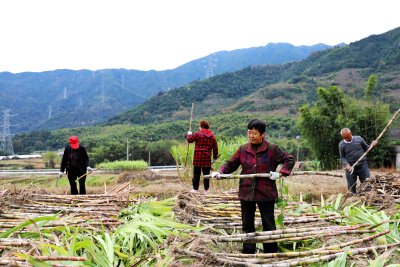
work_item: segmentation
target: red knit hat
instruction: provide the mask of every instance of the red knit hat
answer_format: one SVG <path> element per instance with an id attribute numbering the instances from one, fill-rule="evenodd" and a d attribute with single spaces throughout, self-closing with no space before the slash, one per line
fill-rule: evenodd
<path id="1" fill-rule="evenodd" d="M 77 136 L 71 136 L 69 140 L 69 141 L 71 148 L 76 149 L 80 148 L 79 147 L 79 140 Z"/>

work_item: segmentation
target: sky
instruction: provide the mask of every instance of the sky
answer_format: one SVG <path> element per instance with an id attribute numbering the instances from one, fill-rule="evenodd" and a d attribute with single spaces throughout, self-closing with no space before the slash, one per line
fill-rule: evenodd
<path id="1" fill-rule="evenodd" d="M 84 69 L 94 70 L 116 68 L 143 70 L 162 70 L 173 69 L 190 61 L 221 51 L 229 51 L 237 49 L 264 46 L 270 43 L 286 42 L 295 45 L 313 45 L 319 43 L 334 45 L 344 42 L 348 44 L 375 34 L 381 34 L 400 26 L 400 1 L 396 0 L 0 0 L 0 70 L 15 73 L 28 71 L 37 72 L 65 69 L 77 70 Z"/>

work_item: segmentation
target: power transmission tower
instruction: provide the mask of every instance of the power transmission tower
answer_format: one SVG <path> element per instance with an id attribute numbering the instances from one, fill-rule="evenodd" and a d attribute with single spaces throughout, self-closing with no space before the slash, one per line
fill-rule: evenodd
<path id="1" fill-rule="evenodd" d="M 13 145 L 12 143 L 10 129 L 9 116 L 9 109 L 6 109 L 4 112 L 4 116 L 3 114 L 2 119 L 3 125 L 2 123 L 1 140 L 1 145 L 0 147 L 4 154 L 5 155 L 14 155 Z"/>
<path id="2" fill-rule="evenodd" d="M 48 119 L 51 119 L 52 113 L 52 107 L 50 104 L 48 107 Z"/>
<path id="3" fill-rule="evenodd" d="M 83 110 L 83 103 L 82 98 L 79 98 L 78 101 L 78 110 Z"/>
<path id="4" fill-rule="evenodd" d="M 205 78 L 207 79 L 213 77 L 214 75 L 214 69 L 216 66 L 217 59 L 214 58 L 213 54 L 212 54 L 207 57 L 207 65 L 205 66 L 206 68 L 206 74 Z"/>

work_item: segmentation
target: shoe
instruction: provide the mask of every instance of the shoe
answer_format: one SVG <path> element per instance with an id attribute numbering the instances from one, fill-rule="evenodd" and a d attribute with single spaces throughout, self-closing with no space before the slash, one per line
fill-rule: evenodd
<path id="1" fill-rule="evenodd" d="M 199 193 L 199 191 L 194 189 L 192 189 L 191 188 L 190 193 Z"/>
<path id="2" fill-rule="evenodd" d="M 204 194 L 207 194 L 205 195 L 209 194 L 209 191 L 208 190 L 204 190 Z"/>

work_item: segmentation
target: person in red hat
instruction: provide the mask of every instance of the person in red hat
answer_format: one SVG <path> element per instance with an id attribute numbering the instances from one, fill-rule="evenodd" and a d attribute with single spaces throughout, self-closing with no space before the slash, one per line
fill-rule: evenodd
<path id="1" fill-rule="evenodd" d="M 88 166 L 89 158 L 86 150 L 83 146 L 79 144 L 79 140 L 77 136 L 71 136 L 69 140 L 69 145 L 65 146 L 63 157 L 62 157 L 60 173 L 59 172 L 60 177 L 66 172 L 69 180 L 71 192 L 72 195 L 77 195 L 78 193 L 77 183 L 76 182 L 79 177 L 79 194 L 86 194 L 85 182 L 86 178 L 86 174 L 92 172 L 92 169 Z"/>

